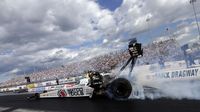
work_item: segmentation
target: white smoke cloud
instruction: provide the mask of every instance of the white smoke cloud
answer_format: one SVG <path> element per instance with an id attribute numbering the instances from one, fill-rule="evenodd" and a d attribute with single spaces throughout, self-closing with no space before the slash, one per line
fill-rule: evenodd
<path id="1" fill-rule="evenodd" d="M 132 93 L 129 99 L 152 99 L 152 100 L 161 98 L 178 99 L 191 99 L 200 100 L 200 82 L 198 78 L 191 80 L 193 79 L 188 78 L 184 80 L 179 79 L 173 80 L 172 79 L 168 80 L 163 79 L 151 80 L 146 79 L 147 74 L 151 74 L 149 70 L 146 70 L 152 65 L 137 66 L 137 64 L 130 75 L 129 73 L 130 69 L 128 65 L 127 67 L 124 71 L 120 72 L 120 67 L 112 71 L 112 73 L 117 75 L 117 77 L 121 77 L 126 79 L 130 81 L 132 85 Z M 162 68 L 161 70 L 159 66 L 156 67 L 155 65 L 153 66 L 157 68 L 151 73 L 155 73 L 159 71 L 161 72 L 168 71 L 173 71 L 169 69 L 163 70 Z M 170 63 L 172 64 L 172 68 L 175 68 L 178 64 L 178 63 L 173 65 L 173 63 L 177 63 L 175 62 Z M 180 69 L 184 67 L 179 68 L 181 67 L 176 67 L 176 71 L 177 70 L 182 70 Z"/>
<path id="2" fill-rule="evenodd" d="M 177 99 L 198 99 L 199 101 L 200 97 L 200 88 L 199 90 L 200 86 L 200 82 L 198 81 L 186 81 L 184 82 L 171 82 L 164 84 L 161 90 L 165 95 L 167 97 Z"/>

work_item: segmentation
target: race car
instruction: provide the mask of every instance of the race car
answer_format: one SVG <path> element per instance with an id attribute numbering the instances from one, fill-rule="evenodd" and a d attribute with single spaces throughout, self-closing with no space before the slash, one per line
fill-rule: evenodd
<path id="1" fill-rule="evenodd" d="M 128 99 L 129 96 L 131 95 L 132 89 L 131 83 L 126 79 L 124 78 L 118 78 L 108 75 L 102 75 L 98 72 L 94 71 L 91 71 L 87 72 L 85 77 L 84 78 L 79 80 L 79 83 L 74 85 L 68 86 L 62 86 L 62 88 L 50 91 L 46 91 L 43 93 L 35 93 L 34 96 L 29 97 L 28 99 L 36 99 L 49 98 L 68 97 L 87 97 L 92 98 L 98 96 L 103 96 L 114 99 L 118 100 Z M 60 86 L 59 84 L 58 86 Z"/>

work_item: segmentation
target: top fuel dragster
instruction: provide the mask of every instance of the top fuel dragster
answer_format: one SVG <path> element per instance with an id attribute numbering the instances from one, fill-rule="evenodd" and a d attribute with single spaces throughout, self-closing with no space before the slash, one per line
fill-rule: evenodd
<path id="1" fill-rule="evenodd" d="M 127 99 L 130 95 L 132 91 L 132 87 L 130 83 L 127 79 L 123 78 L 119 78 L 115 79 L 115 78 L 109 75 L 100 75 L 100 72 L 90 71 L 86 74 L 86 77 L 82 79 L 79 80 L 79 83 L 73 85 L 69 85 L 67 86 L 63 85 L 60 89 L 56 89 L 51 91 L 45 91 L 42 93 L 35 93 L 35 95 L 28 98 L 31 99 L 47 98 L 66 97 L 87 97 L 91 98 L 95 96 L 106 96 L 113 99 Z M 56 85 L 59 86 L 61 85 Z"/>

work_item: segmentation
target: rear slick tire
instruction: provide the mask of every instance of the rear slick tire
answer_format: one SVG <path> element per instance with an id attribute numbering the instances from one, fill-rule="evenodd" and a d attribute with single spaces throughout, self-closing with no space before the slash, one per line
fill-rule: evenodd
<path id="1" fill-rule="evenodd" d="M 113 99 L 118 100 L 127 100 L 131 94 L 132 92 L 132 86 L 131 84 L 127 79 L 123 78 L 118 78 L 116 79 L 110 84 L 108 90 L 109 88 L 109 94 L 112 94 L 108 96 L 112 96 Z"/>

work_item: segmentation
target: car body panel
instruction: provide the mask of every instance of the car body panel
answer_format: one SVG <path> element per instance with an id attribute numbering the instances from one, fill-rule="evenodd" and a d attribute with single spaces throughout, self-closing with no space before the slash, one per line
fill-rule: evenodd
<path id="1" fill-rule="evenodd" d="M 84 86 L 74 85 L 76 86 L 64 88 L 51 91 L 45 92 L 47 93 L 42 93 L 40 94 L 40 98 L 49 98 L 64 97 L 92 97 L 93 91 L 94 89 L 90 87 L 86 86 Z"/>

